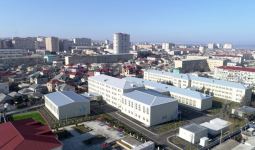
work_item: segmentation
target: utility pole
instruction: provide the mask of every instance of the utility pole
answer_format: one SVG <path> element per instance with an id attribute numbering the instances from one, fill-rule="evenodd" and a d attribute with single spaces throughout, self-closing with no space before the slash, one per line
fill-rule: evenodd
<path id="1" fill-rule="evenodd" d="M 221 128 L 221 132 L 220 141 L 220 145 L 222 141 L 222 130 Z"/>

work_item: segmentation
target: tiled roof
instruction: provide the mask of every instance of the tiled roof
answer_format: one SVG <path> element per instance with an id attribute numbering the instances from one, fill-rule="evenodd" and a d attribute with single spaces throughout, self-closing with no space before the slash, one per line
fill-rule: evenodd
<path id="1" fill-rule="evenodd" d="M 0 134 L 1 132 L 0 141 L 0 149 L 3 150 L 13 150 L 11 149 L 20 150 L 48 150 L 56 148 L 61 146 L 62 144 L 57 140 L 55 136 L 51 131 L 49 127 L 33 120 L 34 119 L 24 119 L 26 120 L 22 120 L 0 124 Z"/>

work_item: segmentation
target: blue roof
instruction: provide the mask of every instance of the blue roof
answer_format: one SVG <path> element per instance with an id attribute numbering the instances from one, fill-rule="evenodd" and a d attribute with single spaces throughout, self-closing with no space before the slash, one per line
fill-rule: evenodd
<path id="1" fill-rule="evenodd" d="M 152 90 L 134 90 L 134 91 L 126 93 L 123 95 L 131 99 L 133 99 L 142 103 L 152 106 L 168 103 L 172 102 L 176 102 L 177 101 L 172 98 L 170 98 L 170 97 L 157 92 Z"/>
<path id="2" fill-rule="evenodd" d="M 61 91 L 63 92 L 57 91 L 59 92 L 49 93 L 51 94 L 46 94 L 45 97 L 46 97 L 51 101 L 57 106 L 63 106 L 71 103 L 78 102 L 89 102 L 89 100 L 83 96 L 80 95 L 72 91 Z"/>
<path id="3" fill-rule="evenodd" d="M 169 91 L 171 95 L 171 93 L 174 93 L 182 95 L 193 98 L 201 100 L 204 100 L 210 98 L 210 96 L 199 92 L 190 90 L 191 89 L 186 89 L 180 88 L 173 86 L 160 83 L 153 81 L 145 80 L 140 78 L 130 77 L 123 78 L 128 81 L 140 83 L 144 85 L 146 87 L 151 87 L 149 88 L 154 89 L 160 91 L 164 91 L 162 90 Z"/>

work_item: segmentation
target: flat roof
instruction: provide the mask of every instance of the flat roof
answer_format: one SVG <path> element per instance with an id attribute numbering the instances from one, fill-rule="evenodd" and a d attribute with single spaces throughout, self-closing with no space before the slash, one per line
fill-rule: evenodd
<path id="1" fill-rule="evenodd" d="M 144 86 L 143 85 L 135 83 L 136 82 L 132 82 L 117 78 L 105 75 L 101 74 L 103 75 L 98 75 L 90 77 L 88 78 L 91 79 L 104 83 L 105 83 L 118 88 L 121 89 L 130 89 L 140 87 Z"/>
<path id="2" fill-rule="evenodd" d="M 191 132 L 196 133 L 203 132 L 201 131 L 208 130 L 206 128 L 200 125 L 193 123 L 191 124 L 190 124 L 179 128 L 182 128 Z"/>
<path id="3" fill-rule="evenodd" d="M 176 100 L 160 93 L 152 90 L 135 90 L 124 94 L 124 96 L 129 98 L 140 102 L 148 105 L 153 106 L 169 103 L 173 102 L 177 102 Z"/>
<path id="4" fill-rule="evenodd" d="M 51 101 L 57 106 L 62 106 L 76 102 L 89 102 L 89 100 L 85 97 L 78 94 L 72 91 L 58 91 L 53 93 L 47 94 L 44 96 L 46 97 Z"/>
<path id="5" fill-rule="evenodd" d="M 125 80 L 132 82 L 136 82 L 140 84 L 143 84 L 145 87 L 157 90 L 158 91 L 169 91 L 171 95 L 171 93 L 175 93 L 181 95 L 182 95 L 196 99 L 203 100 L 208 100 L 206 99 L 211 98 L 211 96 L 195 91 L 188 89 L 181 88 L 169 85 L 168 85 L 161 83 L 153 81 L 151 81 L 139 78 L 131 77 L 126 77 Z"/>

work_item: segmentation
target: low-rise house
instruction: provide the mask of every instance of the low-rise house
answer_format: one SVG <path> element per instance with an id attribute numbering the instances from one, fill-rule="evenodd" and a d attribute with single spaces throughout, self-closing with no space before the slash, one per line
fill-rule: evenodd
<path id="1" fill-rule="evenodd" d="M 8 94 L 9 92 L 9 84 L 7 83 L 0 83 L 0 93 L 3 93 Z"/>
<path id="2" fill-rule="evenodd" d="M 10 103 L 10 101 L 12 100 L 12 96 L 11 98 L 10 96 L 3 93 L 0 93 L 0 104 L 9 103 Z"/>
<path id="3" fill-rule="evenodd" d="M 232 113 L 231 111 L 232 114 L 242 118 L 247 117 L 255 117 L 255 108 L 247 106 L 243 106 L 241 107 L 236 109 L 232 109 Z"/>
<path id="4" fill-rule="evenodd" d="M 61 84 L 57 85 L 56 84 L 55 91 L 74 91 L 75 93 L 75 87 L 64 83 L 65 84 Z"/>

